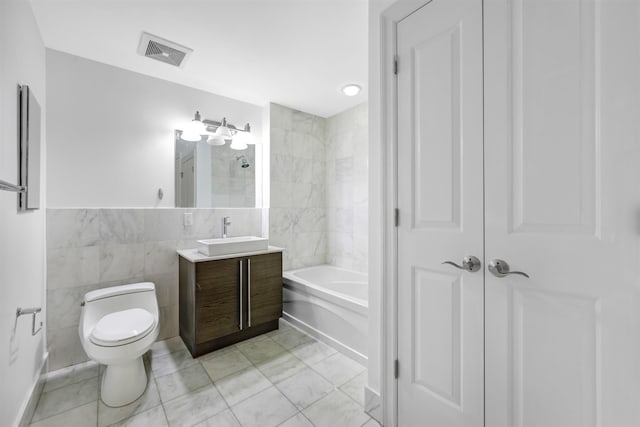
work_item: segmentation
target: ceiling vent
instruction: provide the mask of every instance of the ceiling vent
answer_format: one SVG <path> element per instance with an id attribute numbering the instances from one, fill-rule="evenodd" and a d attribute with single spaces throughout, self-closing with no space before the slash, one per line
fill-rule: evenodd
<path id="1" fill-rule="evenodd" d="M 145 32 L 143 31 L 138 49 L 138 54 L 178 67 L 182 68 L 184 64 L 193 51 L 192 49 L 186 47 L 170 41 Z"/>

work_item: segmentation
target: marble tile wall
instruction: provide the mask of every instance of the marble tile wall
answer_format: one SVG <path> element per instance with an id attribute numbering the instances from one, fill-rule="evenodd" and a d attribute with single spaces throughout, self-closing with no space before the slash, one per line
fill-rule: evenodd
<path id="1" fill-rule="evenodd" d="M 230 235 L 262 235 L 262 209 L 142 209 L 47 209 L 47 331 L 50 369 L 54 370 L 89 360 L 81 347 L 78 335 L 81 302 L 85 293 L 94 289 L 142 281 L 151 281 L 155 283 L 160 312 L 160 329 L 159 340 L 178 335 L 178 264 L 177 249 L 196 247 L 196 240 L 204 238 L 221 237 L 220 223 L 224 216 L 231 216 Z M 187 227 L 183 225 L 183 213 L 193 213 L 193 225 Z"/>
<path id="2" fill-rule="evenodd" d="M 271 244 L 285 248 L 282 267 L 286 270 L 325 263 L 327 250 L 326 195 L 325 179 L 326 171 L 325 131 L 326 119 L 295 110 L 275 104 L 270 104 L 271 124 L 270 144 L 271 154 L 271 190 L 270 229 L 269 236 Z"/>
<path id="3" fill-rule="evenodd" d="M 326 128 L 326 177 L 327 263 L 365 273 L 368 269 L 368 104 L 364 103 L 327 119 Z"/>

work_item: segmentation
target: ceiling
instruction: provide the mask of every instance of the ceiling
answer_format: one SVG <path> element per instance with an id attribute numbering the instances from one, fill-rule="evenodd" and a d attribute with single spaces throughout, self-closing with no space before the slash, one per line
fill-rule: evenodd
<path id="1" fill-rule="evenodd" d="M 367 0 L 53 0 L 30 0 L 46 47 L 232 98 L 259 105 L 273 102 L 324 117 L 336 114 L 367 100 Z M 142 30 L 193 49 L 193 53 L 182 69 L 140 56 L 136 52 Z M 347 83 L 358 83 L 364 90 L 356 97 L 346 97 L 339 89 Z"/>

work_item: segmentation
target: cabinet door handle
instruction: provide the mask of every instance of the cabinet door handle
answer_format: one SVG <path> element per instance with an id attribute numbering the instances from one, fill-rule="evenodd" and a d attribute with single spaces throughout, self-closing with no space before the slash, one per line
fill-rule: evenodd
<path id="1" fill-rule="evenodd" d="M 251 260 L 247 258 L 247 265 L 248 271 L 247 275 L 248 289 L 248 293 L 247 291 L 248 297 L 248 327 L 251 327 Z"/>
<path id="2" fill-rule="evenodd" d="M 240 259 L 239 262 L 239 297 L 240 295 L 239 302 L 239 329 L 242 330 L 243 328 L 243 285 L 242 287 L 243 278 L 242 259 Z"/>

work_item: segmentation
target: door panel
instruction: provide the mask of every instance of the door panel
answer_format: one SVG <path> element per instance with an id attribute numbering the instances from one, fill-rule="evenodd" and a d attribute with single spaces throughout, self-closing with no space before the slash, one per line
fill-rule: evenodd
<path id="1" fill-rule="evenodd" d="M 240 273 L 241 259 L 237 258 L 205 262 L 196 263 L 196 294 L 195 298 L 196 306 L 195 314 L 196 332 L 196 345 L 240 331 Z"/>
<path id="2" fill-rule="evenodd" d="M 253 256 L 248 259 L 247 268 L 247 276 L 248 292 L 250 299 L 248 302 L 250 311 L 250 321 L 249 326 L 255 326 L 270 321 L 279 319 L 282 315 L 282 252 Z"/>
<path id="3" fill-rule="evenodd" d="M 481 2 L 474 0 L 434 0 L 398 24 L 398 193 L 399 222 L 398 233 L 398 340 L 400 374 L 398 384 L 399 426 L 482 426 L 483 419 L 483 273 L 462 271 L 441 262 L 449 260 L 460 264 L 464 256 L 473 255 L 483 259 L 482 132 L 482 33 Z"/>
<path id="4" fill-rule="evenodd" d="M 511 224 L 515 232 L 581 233 L 594 234 L 597 211 L 596 159 L 597 137 L 596 97 L 598 91 L 595 66 L 595 48 L 597 40 L 595 31 L 596 9 L 594 0 L 561 0 L 547 1 L 513 0 L 505 4 L 511 19 L 506 28 L 511 44 L 505 46 L 511 82 L 507 90 L 510 103 L 508 122 L 510 126 L 511 152 L 507 164 L 512 166 L 509 181 L 513 183 L 511 198 Z"/>
<path id="5" fill-rule="evenodd" d="M 622 0 L 618 2 L 587 0 L 486 0 L 484 13 L 485 43 L 485 258 L 504 258 L 514 270 L 524 271 L 532 277 L 512 276 L 501 278 L 486 273 L 485 296 L 486 426 L 569 427 L 640 425 L 637 406 L 640 393 L 640 373 L 636 362 L 640 359 L 637 275 L 638 266 L 637 220 L 640 192 L 626 180 L 639 181 L 640 148 L 637 144 L 638 126 L 638 81 L 637 2 Z"/>

